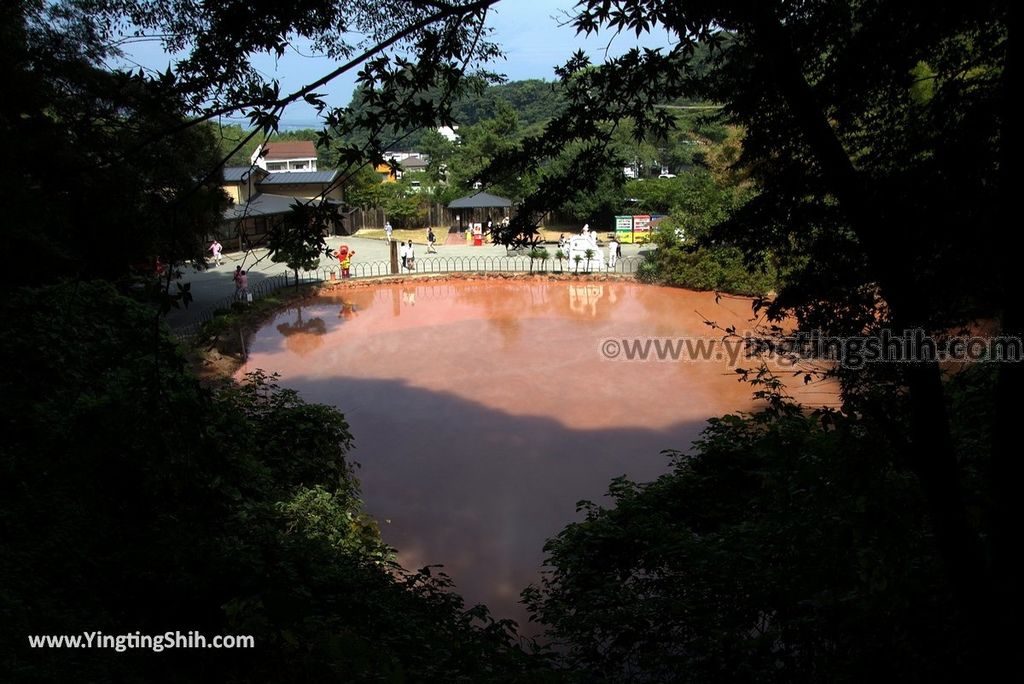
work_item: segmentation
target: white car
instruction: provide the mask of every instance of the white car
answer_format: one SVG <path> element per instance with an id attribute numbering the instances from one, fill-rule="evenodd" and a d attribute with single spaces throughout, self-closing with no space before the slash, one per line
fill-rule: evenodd
<path id="1" fill-rule="evenodd" d="M 677 174 L 667 173 L 663 173 L 658 176 L 659 179 L 666 179 L 675 178 Z"/>

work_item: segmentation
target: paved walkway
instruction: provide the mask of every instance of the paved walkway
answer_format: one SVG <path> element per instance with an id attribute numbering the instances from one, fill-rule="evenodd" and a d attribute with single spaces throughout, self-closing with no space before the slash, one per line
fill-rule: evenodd
<path id="1" fill-rule="evenodd" d="M 225 254 L 221 267 L 213 266 L 202 272 L 186 267 L 181 283 L 190 283 L 194 302 L 187 308 L 171 311 L 167 316 L 167 321 L 171 328 L 179 328 L 197 322 L 203 314 L 235 291 L 233 276 L 236 266 L 240 266 L 247 271 L 251 288 L 268 277 L 280 275 L 288 271 L 284 264 L 272 262 L 267 255 L 267 249 L 258 249 L 247 253 L 237 252 Z M 351 236 L 332 236 L 326 241 L 333 251 L 343 242 L 356 252 L 352 263 L 367 262 L 389 262 L 390 258 L 388 244 L 383 240 L 362 238 Z M 429 257 L 460 256 L 505 256 L 507 252 L 504 246 L 487 244 L 477 247 L 463 244 L 447 245 L 437 245 L 437 254 Z M 622 245 L 623 256 L 632 256 L 640 252 L 640 245 Z M 415 244 L 415 253 L 418 258 L 427 258 L 426 244 Z M 337 266 L 336 260 L 321 258 L 320 268 L 332 268 Z M 553 253 L 557 246 L 548 244 L 549 251 Z"/>

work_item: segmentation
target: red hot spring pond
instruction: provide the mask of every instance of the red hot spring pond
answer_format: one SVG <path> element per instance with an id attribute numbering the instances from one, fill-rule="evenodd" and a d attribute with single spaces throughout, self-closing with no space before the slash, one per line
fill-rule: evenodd
<path id="1" fill-rule="evenodd" d="M 469 604 L 485 602 L 496 617 L 511 617 L 525 624 L 526 612 L 518 603 L 519 592 L 540 575 L 545 540 L 579 517 L 574 508 L 580 499 L 602 500 L 611 479 L 621 475 L 647 482 L 668 470 L 663 448 L 687 449 L 710 417 L 757 408 L 750 384 L 741 383 L 727 362 L 607 360 L 606 340 L 720 336 L 704 323 L 706 319 L 744 331 L 751 327 L 750 300 L 695 292 L 627 282 L 579 282 L 487 279 L 336 288 L 280 313 L 251 338 L 248 361 L 237 376 L 258 368 L 281 374 L 281 384 L 296 389 L 308 401 L 333 405 L 345 413 L 356 441 L 351 459 L 356 460 L 367 510 L 380 521 L 385 541 L 399 550 L 398 560 L 408 569 L 441 563 Z M 812 385 L 791 389 L 809 407 L 833 402 L 832 388 Z"/>

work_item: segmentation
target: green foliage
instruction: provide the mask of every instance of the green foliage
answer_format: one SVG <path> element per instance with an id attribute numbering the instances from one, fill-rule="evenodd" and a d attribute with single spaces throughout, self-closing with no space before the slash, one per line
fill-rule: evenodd
<path id="1" fill-rule="evenodd" d="M 546 546 L 551 573 L 524 594 L 535 617 L 552 628 L 550 636 L 567 645 L 566 661 L 588 681 L 779 681 L 862 681 L 881 669 L 895 678 L 943 678 L 957 650 L 956 633 L 944 604 L 949 599 L 926 522 L 925 506 L 913 476 L 892 464 L 892 446 L 880 431 L 861 421 L 831 413 L 811 417 L 790 408 L 749 417 L 731 416 L 713 420 L 690 455 L 670 451 L 672 472 L 647 485 L 616 478 L 609 487 L 610 507 L 581 501 L 586 520 L 568 526 Z"/>
<path id="2" fill-rule="evenodd" d="M 635 213 L 649 213 L 670 214 L 691 235 L 703 235 L 712 227 L 721 223 L 745 202 L 750 192 L 747 188 L 716 179 L 712 173 L 705 169 L 697 169 L 674 178 L 664 179 L 631 180 L 626 183 L 625 193 L 630 199 L 629 210 Z"/>
<path id="3" fill-rule="evenodd" d="M 528 129 L 541 125 L 556 114 L 562 103 L 558 83 L 536 79 L 498 83 L 482 74 L 468 79 L 460 95 L 452 105 L 451 122 L 460 127 L 458 133 L 463 134 L 465 129 L 498 118 L 503 110 L 511 110 L 517 113 L 521 127 Z M 403 131 L 391 148 L 401 150 L 414 150 L 433 155 L 440 151 L 443 156 L 446 149 L 451 148 L 451 143 L 444 145 L 441 141 L 447 142 L 433 127 Z M 367 94 L 364 89 L 357 89 L 348 107 L 357 109 L 362 107 Z M 357 134 L 354 140 L 359 140 L 361 136 Z"/>
<path id="4" fill-rule="evenodd" d="M 75 19 L 75 8 L 55 3 L 14 2 L 3 10 L 0 61 L 11 66 L 5 103 L 0 109 L 0 133 L 5 141 L 0 156 L 0 203 L 5 207 L 6 251 L 21 256 L 10 263 L 2 276 L 10 283 L 33 283 L 52 279 L 53 273 L 124 278 L 133 265 L 150 272 L 157 256 L 166 264 L 204 263 L 205 238 L 218 227 L 227 202 L 217 170 L 218 145 L 208 128 L 180 128 L 187 108 L 184 98 L 159 79 L 102 69 L 106 45 L 95 45 L 101 35 L 91 31 L 88 18 Z"/>
<path id="5" fill-rule="evenodd" d="M 515 149 L 524 136 L 533 134 L 557 112 L 563 101 L 559 87 L 540 81 L 518 81 L 505 84 L 480 85 L 479 91 L 471 89 L 455 108 L 456 119 L 461 125 L 459 143 L 452 143 L 432 129 L 410 134 L 398 148 L 415 150 L 429 155 L 430 163 L 427 174 L 431 181 L 447 183 L 436 187 L 436 201 L 446 203 L 473 190 L 476 182 L 484 182 L 488 191 L 514 198 L 524 198 L 533 191 L 537 181 L 533 174 L 493 174 L 492 162 Z M 647 197 L 641 183 L 633 183 L 640 188 L 623 190 L 622 160 L 636 162 L 648 176 L 658 174 L 662 164 L 681 172 L 695 164 L 705 164 L 709 142 L 719 143 L 726 138 L 723 125 L 695 112 L 672 110 L 680 127 L 664 138 L 651 142 L 634 140 L 630 122 L 622 122 L 609 132 L 613 154 L 606 164 L 585 170 L 593 176 L 587 182 L 588 187 L 564 199 L 556 209 L 576 220 L 602 224 L 609 223 L 614 215 L 622 212 L 625 198 Z M 664 188 L 663 193 L 682 193 L 684 197 L 667 197 L 661 203 L 642 200 L 640 205 L 626 204 L 625 209 L 667 212 L 676 204 L 690 205 L 701 202 L 699 192 L 717 190 L 717 186 L 702 187 L 706 171 L 697 179 L 672 182 L 655 179 L 649 181 Z M 583 154 L 585 148 L 577 143 L 568 146 L 550 162 L 549 172 L 568 172 L 577 154 Z M 358 204 L 381 203 L 384 197 L 360 198 Z M 357 107 L 365 93 L 357 92 L 352 106 Z"/>
<path id="6" fill-rule="evenodd" d="M 353 171 L 346 173 L 343 185 L 346 204 L 363 208 L 374 206 L 380 201 L 379 194 L 385 190 L 382 185 L 380 176 L 371 165 L 367 164 L 359 167 Z"/>
<path id="7" fill-rule="evenodd" d="M 637 270 L 637 278 L 642 282 L 657 282 L 700 291 L 717 291 L 750 296 L 765 295 L 774 290 L 777 280 L 773 270 L 766 263 L 759 268 L 750 266 L 738 248 L 725 246 L 697 246 L 678 244 L 664 244 L 657 249 L 645 254 L 645 260 Z"/>
<path id="8" fill-rule="evenodd" d="M 459 101 L 454 108 L 455 121 L 465 125 L 475 125 L 498 116 L 501 111 L 507 108 L 516 112 L 521 125 L 526 128 L 545 123 L 559 112 L 564 103 L 558 83 L 536 79 L 530 79 L 498 84 L 489 84 L 478 93 L 473 93 Z"/>
<path id="9" fill-rule="evenodd" d="M 314 270 L 319 264 L 320 257 L 329 253 L 326 242 L 326 236 L 334 226 L 336 219 L 332 205 L 325 203 L 320 206 L 308 206 L 300 203 L 291 207 L 292 211 L 276 223 L 269 232 L 267 245 L 272 262 L 285 263 L 288 267 L 296 272 L 296 286 L 298 286 L 298 270 Z"/>
<path id="10" fill-rule="evenodd" d="M 218 141 L 222 157 L 225 162 L 225 166 L 242 167 L 247 167 L 251 165 L 252 156 L 263 141 L 263 137 L 257 133 L 250 138 L 252 130 L 244 128 L 240 124 L 210 123 L 209 127 Z"/>
<path id="11" fill-rule="evenodd" d="M 625 182 L 624 192 L 629 202 L 628 208 L 638 213 L 667 213 L 675 203 L 677 196 L 681 189 L 682 179 L 677 177 L 673 179 L 633 179 Z"/>
<path id="12" fill-rule="evenodd" d="M 546 262 L 551 258 L 549 251 L 544 247 L 535 247 L 530 249 L 527 255 L 530 259 L 530 268 L 532 273 L 535 261 L 539 262 L 539 266 L 540 270 L 544 270 Z"/>
<path id="13" fill-rule="evenodd" d="M 647 284 L 654 284 L 659 282 L 659 272 L 656 264 L 651 259 L 645 259 L 637 265 L 635 276 L 639 282 Z"/>
<path id="14" fill-rule="evenodd" d="M 106 284 L 76 283 L 17 293 L 4 300 L 2 315 L 14 328 L 0 340 L 0 356 L 9 370 L 0 380 L 2 408 L 9 422 L 0 452 L 0 525 L 4 530 L 0 560 L 0 661 L 6 679 L 116 681 L 291 681 L 329 678 L 360 682 L 404 678 L 420 681 L 478 680 L 536 670 L 544 665 L 521 652 L 508 624 L 490 621 L 483 609 L 466 609 L 446 578 L 428 570 L 412 573 L 399 568 L 363 508 L 348 452 L 353 440 L 343 416 L 330 407 L 309 404 L 262 372 L 251 373 L 243 383 L 205 391 L 189 376 L 174 346 L 146 309 L 120 297 Z M 95 650 L 62 651 L 59 657 L 25 647 L 27 634 L 70 634 L 85 632 L 162 634 L 169 629 L 197 630 L 206 635 L 253 634 L 255 651 L 177 652 L 132 657 Z"/>
<path id="15" fill-rule="evenodd" d="M 452 158 L 456 151 L 456 144 L 446 138 L 436 131 L 432 130 L 424 133 L 416 150 L 429 158 L 427 173 L 430 179 L 436 182 L 447 181 L 448 175 L 448 169 Z"/>
<path id="16" fill-rule="evenodd" d="M 474 125 L 460 128 L 460 144 L 456 147 L 449 160 L 447 175 L 449 186 L 446 202 L 472 191 L 474 183 L 487 181 L 488 191 L 498 195 L 518 199 L 530 192 L 530 179 L 521 177 L 485 178 L 484 171 L 497 156 L 514 148 L 522 133 L 518 114 L 509 104 L 499 101 L 493 118 L 486 119 Z"/>
<path id="17" fill-rule="evenodd" d="M 377 190 L 377 205 L 384 209 L 388 218 L 396 228 L 410 228 L 421 227 L 425 225 L 430 197 L 428 193 L 413 191 L 410 185 L 410 180 L 407 175 L 400 181 L 393 183 L 381 183 Z"/>

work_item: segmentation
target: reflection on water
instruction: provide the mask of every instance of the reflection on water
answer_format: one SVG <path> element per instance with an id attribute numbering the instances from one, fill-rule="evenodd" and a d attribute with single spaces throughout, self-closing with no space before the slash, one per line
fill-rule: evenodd
<path id="1" fill-rule="evenodd" d="M 299 306 L 294 309 L 294 320 L 289 320 L 276 325 L 277 332 L 285 338 L 285 346 L 292 352 L 301 356 L 305 356 L 323 344 L 322 336 L 327 332 L 326 322 L 320 317 L 303 319 L 303 306 Z"/>
<path id="2" fill-rule="evenodd" d="M 583 285 L 569 285 L 569 303 L 570 309 L 576 313 L 588 314 L 591 316 L 596 316 L 598 302 L 602 297 L 604 293 L 604 286 L 597 284 L 587 284 Z"/>
<path id="3" fill-rule="evenodd" d="M 724 299 L 716 304 L 715 295 L 627 283 L 463 282 L 354 288 L 314 299 L 280 314 L 252 339 L 248 367 L 281 372 L 284 384 L 298 389 L 308 401 L 334 404 L 346 414 L 353 431 L 367 509 L 381 521 L 385 540 L 400 550 L 399 560 L 409 568 L 441 562 L 469 602 L 486 602 L 497 616 L 526 619 L 517 602 L 519 591 L 538 576 L 544 541 L 574 519 L 577 500 L 601 498 L 611 478 L 624 474 L 649 481 L 666 470 L 662 449 L 688 447 L 709 416 L 753 408 L 750 386 L 737 382 L 734 371 L 718 363 L 625 363 L 604 360 L 599 346 L 603 339 L 661 336 L 709 336 L 705 318 L 745 330 L 751 307 L 748 300 Z"/>

